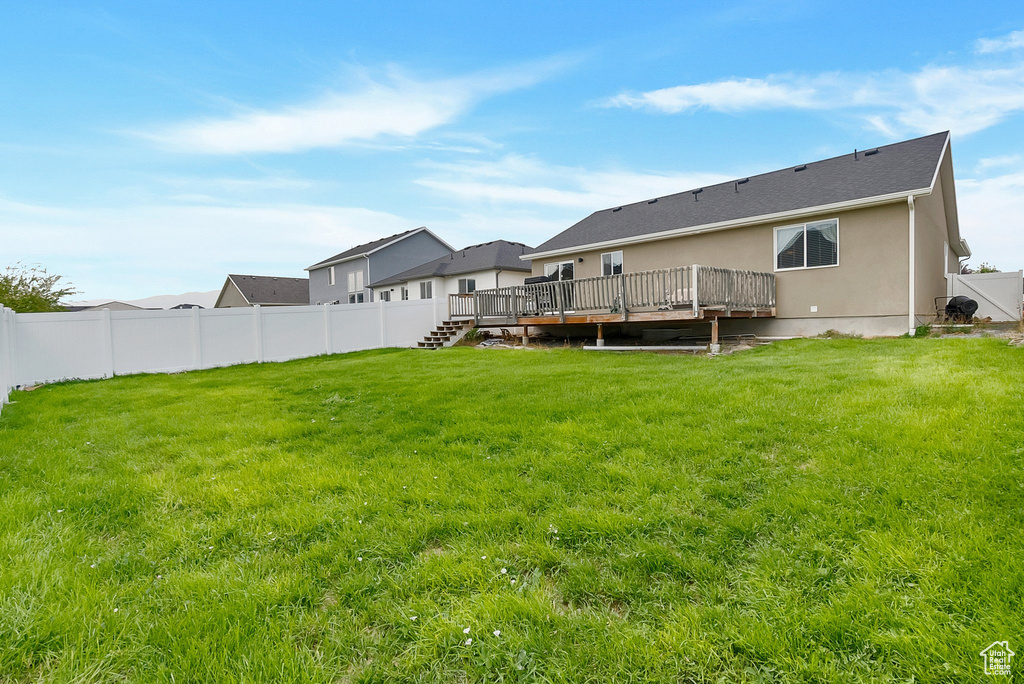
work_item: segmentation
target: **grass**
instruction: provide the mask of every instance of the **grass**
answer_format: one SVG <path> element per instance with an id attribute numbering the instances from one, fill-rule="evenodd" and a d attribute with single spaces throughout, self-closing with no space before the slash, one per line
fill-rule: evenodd
<path id="1" fill-rule="evenodd" d="M 453 348 L 438 352 L 382 351 L 166 376 L 141 376 L 54 385 L 16 394 L 0 416 L 0 679 L 7 681 L 352 681 L 970 681 L 983 679 L 979 651 L 999 638 L 1021 653 L 1024 606 L 1024 351 L 994 339 L 796 340 L 721 358 Z"/>

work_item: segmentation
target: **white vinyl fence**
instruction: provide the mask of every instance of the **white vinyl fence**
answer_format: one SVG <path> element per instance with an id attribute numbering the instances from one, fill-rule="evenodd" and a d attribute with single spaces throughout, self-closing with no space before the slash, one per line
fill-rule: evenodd
<path id="1" fill-rule="evenodd" d="M 994 321 L 1021 321 L 1024 289 L 1024 271 L 1015 272 L 979 273 L 962 275 L 948 274 L 948 296 L 964 295 L 978 302 L 979 308 L 975 315 L 979 318 L 989 317 Z"/>
<path id="2" fill-rule="evenodd" d="M 0 306 L 0 406 L 5 402 L 12 388 L 68 379 L 88 379 L 143 372 L 173 372 L 256 362 L 270 362 L 374 348 L 415 346 L 441 320 L 443 300 L 412 300 L 408 301 L 337 305 L 175 310 L 103 311 L 17 314 Z"/>

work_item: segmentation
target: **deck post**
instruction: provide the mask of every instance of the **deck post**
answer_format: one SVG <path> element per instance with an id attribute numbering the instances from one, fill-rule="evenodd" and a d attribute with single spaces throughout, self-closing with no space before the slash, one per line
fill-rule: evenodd
<path id="1" fill-rule="evenodd" d="M 699 318 L 699 303 L 698 292 L 699 270 L 699 265 L 692 265 L 691 274 L 691 284 L 692 306 L 694 320 L 695 319 Z"/>
<path id="2" fill-rule="evenodd" d="M 620 304 L 622 311 L 622 320 L 626 321 L 628 317 L 628 310 L 626 304 L 626 296 L 625 273 L 620 273 Z M 602 342 L 599 346 L 603 346 Z"/>
<path id="3" fill-rule="evenodd" d="M 596 346 L 601 347 L 605 345 L 603 334 L 603 324 L 597 323 L 597 335 Z"/>
<path id="4" fill-rule="evenodd" d="M 563 288 L 561 287 L 561 283 L 566 281 L 561 281 L 554 283 L 556 296 L 556 298 L 558 303 L 560 322 L 564 324 L 565 320 L 565 302 Z"/>
<path id="5" fill-rule="evenodd" d="M 718 317 L 716 316 L 711 318 L 711 342 L 709 346 L 709 352 L 713 354 L 720 352 L 719 335 L 719 324 Z"/>
<path id="6" fill-rule="evenodd" d="M 522 341 L 523 346 L 529 346 L 529 330 L 528 326 L 523 326 Z"/>

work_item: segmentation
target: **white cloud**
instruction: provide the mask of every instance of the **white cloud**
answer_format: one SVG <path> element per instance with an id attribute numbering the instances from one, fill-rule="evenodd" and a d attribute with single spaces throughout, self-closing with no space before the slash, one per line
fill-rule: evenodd
<path id="1" fill-rule="evenodd" d="M 894 139 L 907 133 L 922 134 L 949 129 L 960 135 L 967 135 L 995 125 L 1009 116 L 1024 111 L 1024 62 L 1017 61 L 1012 64 L 996 67 L 950 66 L 927 66 L 913 72 L 889 71 L 863 74 L 853 73 L 830 73 L 814 75 L 773 75 L 763 79 L 733 79 L 661 89 L 637 94 L 625 93 L 606 100 L 602 105 L 610 107 L 626 107 L 662 113 L 675 114 L 702 108 L 725 112 L 768 110 L 824 110 L 849 113 L 861 119 L 869 126 Z"/>
<path id="2" fill-rule="evenodd" d="M 1005 271 L 1020 270 L 1024 264 L 1024 168 L 1019 168 L 1003 175 L 984 179 L 958 179 L 956 185 L 961 234 L 970 244 L 973 253 L 970 262 L 974 264 L 987 262 Z"/>
<path id="3" fill-rule="evenodd" d="M 1024 48 L 1024 30 L 1012 32 L 1004 36 L 990 39 L 980 39 L 976 42 L 975 51 L 980 54 L 986 54 L 1020 49 Z"/>
<path id="4" fill-rule="evenodd" d="M 180 123 L 160 130 L 139 133 L 144 137 L 169 150 L 203 154 L 284 153 L 398 139 L 407 140 L 456 120 L 480 100 L 490 96 L 531 86 L 557 72 L 570 63 L 570 59 L 551 59 L 508 69 L 434 81 L 418 81 L 395 71 L 382 80 L 363 75 L 358 86 L 347 92 L 331 92 L 311 101 L 274 109 L 242 110 L 232 116 Z"/>
<path id="5" fill-rule="evenodd" d="M 164 292 L 218 288 L 227 272 L 250 272 L 302 276 L 302 268 L 358 243 L 420 225 L 397 215 L 360 208 L 301 204 L 241 206 L 208 204 L 158 204 L 117 207 L 50 207 L 0 200 L 0 241 L 7 252 L 28 263 L 40 263 L 52 271 L 66 275 L 83 291 L 82 297 L 134 298 Z"/>
<path id="6" fill-rule="evenodd" d="M 623 93 L 612 98 L 606 102 L 606 106 L 620 106 L 649 109 L 666 113 L 678 113 L 702 107 L 718 111 L 731 112 L 753 109 L 805 108 L 817 106 L 814 101 L 815 92 L 813 88 L 795 83 L 785 83 L 781 77 L 773 77 L 767 80 L 750 78 L 726 80 L 699 84 L 670 87 L 637 94 Z"/>
<path id="7" fill-rule="evenodd" d="M 1024 156 L 1017 154 L 1011 154 L 992 157 L 980 158 L 977 164 L 977 169 L 982 172 L 995 168 L 1018 165 L 1024 162 Z"/>
<path id="8" fill-rule="evenodd" d="M 467 203 L 480 202 L 507 205 L 534 205 L 589 212 L 603 208 L 669 194 L 728 180 L 729 176 L 709 173 L 672 173 L 638 172 L 616 169 L 592 171 L 581 168 L 552 165 L 528 157 L 510 155 L 496 161 L 430 165 L 434 174 L 418 179 L 417 183 Z"/>

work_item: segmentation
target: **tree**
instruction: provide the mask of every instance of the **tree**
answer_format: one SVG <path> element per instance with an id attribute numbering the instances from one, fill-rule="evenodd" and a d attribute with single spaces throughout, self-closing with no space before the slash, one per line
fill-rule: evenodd
<path id="1" fill-rule="evenodd" d="M 982 262 L 977 268 L 971 268 L 968 264 L 964 264 L 961 269 L 961 274 L 986 273 L 996 273 L 1000 272 L 997 268 L 991 265 L 986 262 Z"/>
<path id="2" fill-rule="evenodd" d="M 44 269 L 38 266 L 27 267 L 19 263 L 5 269 L 0 274 L 0 304 L 20 313 L 61 311 L 65 309 L 59 300 L 78 293 L 69 282 L 60 283 L 64 276 L 50 274 Z"/>

